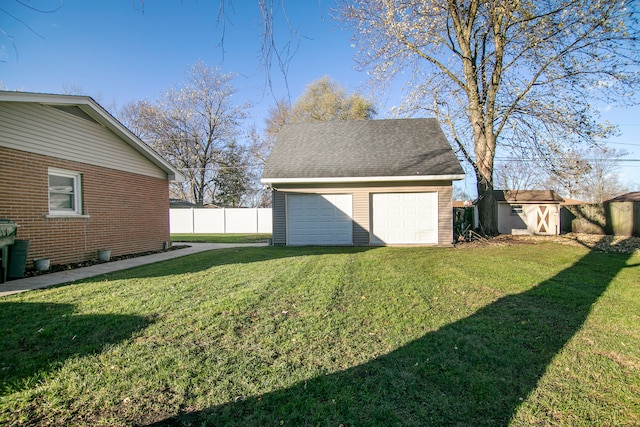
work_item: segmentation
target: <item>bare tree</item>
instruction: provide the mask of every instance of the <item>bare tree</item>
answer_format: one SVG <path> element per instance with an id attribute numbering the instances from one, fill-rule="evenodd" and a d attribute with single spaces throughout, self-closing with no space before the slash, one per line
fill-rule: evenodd
<path id="1" fill-rule="evenodd" d="M 143 140 L 148 143 L 183 173 L 186 178 L 186 182 L 173 184 L 172 189 L 174 195 L 201 205 L 214 201 L 216 184 L 220 185 L 219 177 L 221 168 L 225 166 L 225 154 L 241 133 L 241 124 L 245 117 L 246 105 L 234 105 L 232 97 L 236 91 L 232 83 L 236 75 L 222 73 L 217 69 L 208 67 L 203 62 L 197 62 L 191 67 L 188 81 L 180 87 L 167 90 L 158 102 L 137 101 L 124 107 L 121 114 L 124 123 Z"/>
<path id="2" fill-rule="evenodd" d="M 399 72 L 412 75 L 409 84 L 411 92 L 405 103 L 406 111 L 412 113 L 426 111 L 435 115 L 450 133 L 454 146 L 474 168 L 479 198 L 480 220 L 486 232 L 497 233 L 496 205 L 493 197 L 495 156 L 497 152 L 515 154 L 521 157 L 555 158 L 567 147 L 583 143 L 589 144 L 610 134 L 612 128 L 596 123 L 593 102 L 599 100 L 631 102 L 629 95 L 639 86 L 637 41 L 640 28 L 637 24 L 637 5 L 624 0 L 543 0 L 526 2 L 501 0 L 438 1 L 374 0 L 339 0 L 337 17 L 353 28 L 360 46 L 359 63 L 363 69 L 371 68 L 375 77 L 382 83 L 389 83 Z"/>
<path id="3" fill-rule="evenodd" d="M 583 188 L 582 183 L 585 175 L 590 172 L 591 167 L 584 154 L 578 150 L 569 150 L 563 153 L 560 163 L 555 161 L 556 165 L 548 173 L 545 183 L 545 187 L 552 189 L 564 197 L 574 199 L 583 196 L 582 192 Z"/>
<path id="4" fill-rule="evenodd" d="M 509 160 L 496 163 L 494 174 L 494 181 L 496 188 L 503 190 L 530 190 L 541 189 L 544 185 L 546 174 L 532 162 L 520 160 Z"/>
<path id="5" fill-rule="evenodd" d="M 12 21 L 16 22 L 33 34 L 42 39 L 46 38 L 40 32 L 35 29 L 28 23 L 32 14 L 45 14 L 54 13 L 61 9 L 64 1 L 60 0 L 45 7 L 20 0 L 14 0 L 12 1 L 5 1 L 0 8 L 0 16 L 4 16 L 4 20 L 0 20 L 0 40 L 4 40 L 10 44 L 16 59 L 19 57 L 19 51 L 14 38 L 14 35 L 6 25 L 7 21 Z M 7 62 L 8 53 L 0 52 L 0 62 Z"/>
<path id="6" fill-rule="evenodd" d="M 628 187 L 621 183 L 617 172 L 619 165 L 619 160 L 627 154 L 626 152 L 605 148 L 592 148 L 588 154 L 589 158 L 590 172 L 586 174 L 582 183 L 585 196 L 591 196 L 587 200 L 599 203 L 629 191 Z"/>
<path id="7" fill-rule="evenodd" d="M 547 182 L 548 186 L 560 194 L 570 198 L 576 198 L 586 202 L 599 203 L 629 191 L 627 187 L 621 183 L 617 172 L 620 160 L 629 153 L 605 147 L 603 148 L 594 148 L 573 153 L 573 159 L 576 165 L 577 174 L 573 175 L 568 174 L 552 174 Z"/>

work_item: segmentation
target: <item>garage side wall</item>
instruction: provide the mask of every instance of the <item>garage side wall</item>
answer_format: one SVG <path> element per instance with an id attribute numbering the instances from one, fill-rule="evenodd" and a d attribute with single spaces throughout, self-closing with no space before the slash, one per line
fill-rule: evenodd
<path id="1" fill-rule="evenodd" d="M 272 195 L 272 241 L 274 245 L 286 245 L 286 197 L 284 192 L 273 190 Z"/>
<path id="2" fill-rule="evenodd" d="M 451 181 L 438 181 L 427 184 L 420 182 L 410 182 L 399 186 L 397 182 L 389 183 L 336 184 L 300 185 L 291 184 L 283 185 L 274 184 L 273 199 L 273 243 L 277 245 L 286 245 L 286 193 L 331 194 L 352 194 L 353 200 L 353 244 L 357 246 L 370 245 L 371 221 L 371 195 L 377 193 L 438 192 L 438 245 L 447 246 L 453 243 L 453 230 L 452 185 Z"/>
<path id="3" fill-rule="evenodd" d="M 52 264 L 78 262 L 96 258 L 98 249 L 110 249 L 112 256 L 129 254 L 162 249 L 164 241 L 169 241 L 168 213 L 169 209 L 168 180 L 66 160 L 0 147 L 0 218 L 7 218 L 18 223 L 17 240 L 30 240 L 27 268 L 33 258 L 49 257 Z M 48 176 L 49 168 L 61 169 L 81 174 L 82 202 L 82 216 L 53 217 L 48 215 Z"/>

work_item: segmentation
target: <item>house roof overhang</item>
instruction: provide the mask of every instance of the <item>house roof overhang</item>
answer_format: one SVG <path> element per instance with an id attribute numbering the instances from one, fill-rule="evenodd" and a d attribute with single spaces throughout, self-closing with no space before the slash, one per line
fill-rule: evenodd
<path id="1" fill-rule="evenodd" d="M 13 102 L 36 103 L 51 106 L 75 106 L 79 108 L 98 123 L 112 132 L 167 174 L 168 179 L 172 181 L 181 182 L 185 180 L 183 175 L 153 149 L 135 135 L 92 98 L 88 96 L 50 94 L 23 92 L 0 91 L 0 101 L 7 102 Z"/>

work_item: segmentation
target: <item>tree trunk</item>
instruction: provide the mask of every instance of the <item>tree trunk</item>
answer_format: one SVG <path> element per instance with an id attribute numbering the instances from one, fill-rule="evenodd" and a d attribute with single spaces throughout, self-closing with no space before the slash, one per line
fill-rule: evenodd
<path id="1" fill-rule="evenodd" d="M 479 175 L 476 176 L 477 182 L 478 201 L 477 205 L 479 218 L 480 228 L 485 235 L 491 236 L 499 234 L 498 233 L 497 205 L 493 191 L 493 183 L 488 181 Z"/>

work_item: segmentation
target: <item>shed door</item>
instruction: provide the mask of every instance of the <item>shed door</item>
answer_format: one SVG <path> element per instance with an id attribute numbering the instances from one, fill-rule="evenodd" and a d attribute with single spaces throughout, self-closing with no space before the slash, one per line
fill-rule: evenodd
<path id="1" fill-rule="evenodd" d="M 558 234 L 559 223 L 558 216 L 558 208 L 554 205 L 538 205 L 535 209 L 535 234 L 546 235 L 554 235 Z"/>
<path id="2" fill-rule="evenodd" d="M 288 194 L 287 199 L 287 245 L 351 245 L 353 228 L 352 215 L 352 194 Z"/>
<path id="3" fill-rule="evenodd" d="M 377 244 L 438 244 L 438 194 L 434 192 L 428 193 L 384 193 L 372 195 L 372 243 Z"/>

